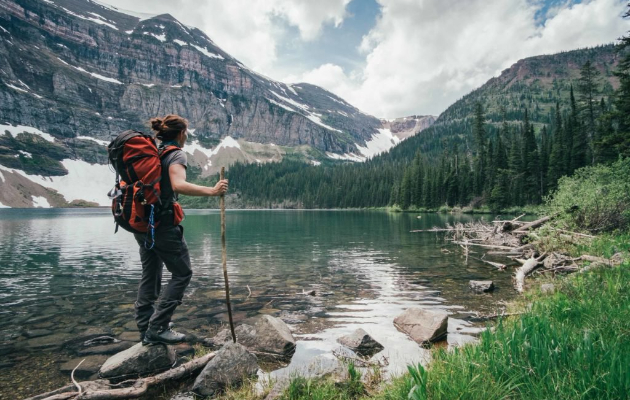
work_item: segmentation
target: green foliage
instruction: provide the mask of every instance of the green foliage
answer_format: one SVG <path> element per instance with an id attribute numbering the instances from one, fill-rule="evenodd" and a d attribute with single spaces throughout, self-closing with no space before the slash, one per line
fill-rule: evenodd
<path id="1" fill-rule="evenodd" d="M 584 230 L 595 232 L 608 232 L 620 229 L 628 229 L 630 222 L 630 158 L 619 160 L 611 165 L 599 165 L 580 169 L 571 177 L 564 177 L 560 179 L 557 190 L 552 196 L 548 198 L 546 207 L 549 214 L 559 214 L 558 219 L 571 229 Z"/>
<path id="2" fill-rule="evenodd" d="M 62 176 L 68 173 L 60 161 L 66 158 L 71 158 L 68 149 L 55 143 L 51 143 L 36 135 L 29 133 L 20 133 L 14 137 L 8 133 L 0 137 L 0 164 L 10 168 L 20 169 L 29 174 L 48 176 Z"/>
<path id="3" fill-rule="evenodd" d="M 479 345 L 462 347 L 453 351 L 439 350 L 435 353 L 430 369 L 409 367 L 409 374 L 396 380 L 375 398 L 384 400 L 407 398 L 399 393 L 409 390 L 409 399 L 619 399 L 627 399 L 630 391 L 630 342 L 627 337 L 630 327 L 630 265 L 626 264 L 620 268 L 599 270 L 588 274 L 572 276 L 561 284 L 558 292 L 552 296 L 537 298 L 531 311 L 516 320 L 499 322 L 494 331 L 484 331 Z"/>
<path id="4" fill-rule="evenodd" d="M 348 366 L 348 379 L 340 383 L 336 384 L 329 379 L 311 379 L 300 377 L 293 378 L 281 398 L 285 400 L 315 400 L 358 399 L 365 393 L 365 389 L 361 379 L 362 375 L 351 362 Z"/>
<path id="5" fill-rule="evenodd" d="M 415 367 L 410 365 L 409 364 L 408 369 L 409 374 L 413 380 L 414 385 L 409 392 L 408 397 L 411 400 L 428 400 L 427 389 L 427 372 L 421 364 L 419 364 Z"/>

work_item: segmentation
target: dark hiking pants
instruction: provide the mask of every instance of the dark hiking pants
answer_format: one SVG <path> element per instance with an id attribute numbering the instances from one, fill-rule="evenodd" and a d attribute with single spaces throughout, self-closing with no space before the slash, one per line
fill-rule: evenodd
<path id="1" fill-rule="evenodd" d="M 183 235 L 183 226 L 174 226 L 159 230 L 155 233 L 155 245 L 150 250 L 145 247 L 146 234 L 134 234 L 140 248 L 139 251 L 142 264 L 142 275 L 138 290 L 138 295 L 135 304 L 135 316 L 138 328 L 142 332 L 146 331 L 149 326 L 160 328 L 167 328 L 176 307 L 182 302 L 184 292 L 192 277 L 192 272 L 188 248 Z M 162 292 L 161 288 L 162 271 L 164 264 L 172 276 Z"/>

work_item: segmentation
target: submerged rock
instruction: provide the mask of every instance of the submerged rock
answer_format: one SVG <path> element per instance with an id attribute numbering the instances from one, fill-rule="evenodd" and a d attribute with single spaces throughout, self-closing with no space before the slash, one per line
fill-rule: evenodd
<path id="1" fill-rule="evenodd" d="M 415 308 L 410 308 L 394 319 L 394 324 L 397 329 L 406 334 L 418 344 L 423 345 L 441 340 L 446 337 L 447 333 L 448 319 L 448 313 L 442 310 L 435 310 Z"/>
<path id="2" fill-rule="evenodd" d="M 175 350 L 170 346 L 158 344 L 158 345 L 143 346 L 141 342 L 132 347 L 109 358 L 100 369 L 99 374 L 102 378 L 109 378 L 129 376 L 140 376 L 168 369 L 176 362 L 177 358 Z"/>
<path id="3" fill-rule="evenodd" d="M 283 360 L 290 359 L 295 351 L 295 340 L 288 326 L 281 319 L 266 315 L 262 315 L 254 319 L 253 325 L 247 324 L 242 324 L 235 328 L 235 333 L 237 337 L 237 342 L 243 345 L 250 351 L 263 358 L 271 360 Z M 229 329 L 224 329 L 213 338 L 214 345 L 221 345 L 232 341 L 231 333 Z"/>
<path id="4" fill-rule="evenodd" d="M 220 393 L 228 386 L 233 387 L 240 386 L 245 379 L 256 375 L 258 368 L 256 356 L 252 354 L 242 345 L 238 343 L 227 343 L 218 351 L 215 356 L 204 368 L 195 381 L 192 389 L 196 394 L 204 396 L 213 396 Z"/>
<path id="5" fill-rule="evenodd" d="M 73 360 L 68 361 L 60 366 L 60 371 L 64 373 L 70 374 L 76 366 L 77 368 L 74 374 L 76 378 L 87 379 L 99 371 L 100 367 L 107 361 L 108 357 L 101 355 L 88 356 L 90 357 L 71 359 Z"/>
<path id="6" fill-rule="evenodd" d="M 370 356 L 379 352 L 384 348 L 381 344 L 372 338 L 366 331 L 361 328 L 359 328 L 351 334 L 341 337 L 336 341 L 347 347 L 356 353 L 362 356 Z"/>
<path id="7" fill-rule="evenodd" d="M 23 335 L 28 338 L 33 338 L 45 336 L 52 334 L 52 331 L 45 329 L 34 329 L 30 330 L 26 330 Z"/>
<path id="8" fill-rule="evenodd" d="M 476 292 L 488 292 L 493 291 L 495 287 L 494 286 L 493 281 L 489 280 L 481 281 L 474 280 L 470 280 L 469 285 L 472 290 Z"/>
<path id="9" fill-rule="evenodd" d="M 104 355 L 115 354 L 121 352 L 130 348 L 134 346 L 134 342 L 124 341 L 119 341 L 119 342 L 82 348 L 76 349 L 76 354 L 80 356 L 95 355 Z"/>

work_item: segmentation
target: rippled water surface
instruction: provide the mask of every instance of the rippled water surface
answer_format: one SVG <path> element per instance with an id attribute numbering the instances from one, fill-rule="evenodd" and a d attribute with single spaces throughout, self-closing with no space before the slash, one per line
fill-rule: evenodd
<path id="1" fill-rule="evenodd" d="M 228 267 L 236 322 L 261 313 L 277 316 L 288 322 L 299 343 L 290 365 L 274 374 L 303 368 L 316 357 L 329 358 L 338 345 L 335 339 L 361 326 L 386 348 L 379 356 L 389 358 L 390 372 L 401 370 L 407 362 L 418 362 L 426 353 L 394 328 L 392 319 L 410 306 L 442 308 L 452 313 L 449 341 L 457 340 L 457 334 L 471 329 L 464 320 L 470 312 L 495 310 L 499 301 L 513 297 L 510 275 L 472 258 L 466 261 L 457 247 L 445 244 L 443 237 L 434 233 L 409 233 L 413 229 L 426 229 L 452 222 L 473 220 L 472 216 L 397 214 L 375 211 L 238 211 L 227 212 Z M 14 394 L 32 395 L 68 382 L 68 376 L 59 372 L 59 364 L 76 357 L 62 347 L 63 343 L 92 327 L 110 328 L 116 336 L 133 333 L 133 303 L 140 272 L 138 248 L 131 234 L 123 231 L 115 234 L 111 216 L 107 210 L 0 210 L 0 360 L 0 399 L 20 398 Z M 173 319 L 177 326 L 200 337 L 210 336 L 227 321 L 221 265 L 220 218 L 217 211 L 188 211 L 184 226 L 195 273 L 182 305 Z M 468 288 L 469 279 L 493 279 L 497 288 L 493 294 L 474 294 Z M 316 296 L 305 295 L 315 289 Z"/>

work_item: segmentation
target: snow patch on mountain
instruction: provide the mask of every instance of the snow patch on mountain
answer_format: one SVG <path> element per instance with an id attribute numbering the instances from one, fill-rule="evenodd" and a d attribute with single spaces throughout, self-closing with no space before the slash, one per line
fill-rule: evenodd
<path id="1" fill-rule="evenodd" d="M 32 197 L 33 205 L 36 208 L 51 208 L 50 204 L 46 198 L 42 196 L 30 196 Z"/>
<path id="2" fill-rule="evenodd" d="M 132 16 L 137 18 L 141 21 L 153 18 L 157 16 L 157 14 L 142 13 L 128 10 L 112 6 L 108 4 L 95 0 L 89 0 L 89 2 L 96 4 L 106 9 L 118 12 Z M 54 4 L 52 1 L 49 2 Z"/>
<path id="3" fill-rule="evenodd" d="M 353 153 L 348 153 L 341 155 L 335 153 L 327 152 L 326 153 L 326 154 L 329 158 L 337 160 L 344 160 L 357 162 L 361 162 L 365 161 L 365 158 L 360 156 Z"/>
<path id="4" fill-rule="evenodd" d="M 63 176 L 59 176 L 47 177 L 39 175 L 30 175 L 21 170 L 9 168 L 0 165 L 0 169 L 9 172 L 15 172 L 35 183 L 47 188 L 54 189 L 64 197 L 66 201 L 70 202 L 74 200 L 83 200 L 96 203 L 102 206 L 110 205 L 110 201 L 107 196 L 107 191 L 109 187 L 113 186 L 115 177 L 113 172 L 108 165 L 96 164 L 91 164 L 81 160 L 64 159 L 61 163 L 69 173 Z"/>
<path id="5" fill-rule="evenodd" d="M 195 45 L 190 45 L 195 48 L 202 53 L 208 57 L 212 58 L 216 58 L 222 60 L 224 60 L 224 57 L 218 54 L 213 53 L 209 51 L 204 47 L 202 47 Z"/>
<path id="6" fill-rule="evenodd" d="M 370 158 L 381 153 L 389 150 L 400 142 L 399 138 L 393 135 L 390 129 L 378 129 L 379 133 L 372 136 L 371 140 L 367 141 L 365 147 L 359 146 L 361 145 L 356 145 L 358 149 L 364 157 Z"/>
<path id="7" fill-rule="evenodd" d="M 143 32 L 143 34 L 152 36 L 153 37 L 157 39 L 162 42 L 166 42 L 166 34 L 162 33 L 164 34 L 159 35 L 149 32 Z"/>
<path id="8" fill-rule="evenodd" d="M 93 141 L 94 142 L 100 145 L 104 146 L 108 146 L 110 142 L 104 140 L 100 140 L 92 137 L 84 136 L 77 136 L 76 139 Z"/>
<path id="9" fill-rule="evenodd" d="M 285 105 L 268 98 L 266 98 L 269 102 L 280 107 L 284 109 L 292 112 L 296 112 L 297 111 Z"/>
<path id="10" fill-rule="evenodd" d="M 84 16 L 76 13 L 72 11 L 60 6 L 61 10 L 62 9 L 69 14 L 76 17 L 81 19 L 86 20 L 97 23 L 98 24 L 107 26 L 113 29 L 118 30 L 118 28 L 114 25 L 104 21 L 108 21 L 106 19 L 99 15 L 97 16 L 100 18 L 88 17 Z M 95 13 L 90 13 L 93 14 Z"/>
<path id="11" fill-rule="evenodd" d="M 14 126 L 10 125 L 6 125 L 0 124 L 0 135 L 5 135 L 6 130 L 14 136 L 14 137 L 23 132 L 34 134 L 39 136 L 50 142 L 54 142 L 55 140 L 53 136 L 38 129 L 32 127 L 20 125 Z"/>
<path id="12" fill-rule="evenodd" d="M 58 57 L 57 57 L 61 62 L 81 72 L 86 73 L 98 79 L 108 82 L 122 85 L 123 83 L 114 78 L 107 77 L 96 73 L 90 72 L 81 67 L 78 67 L 70 64 Z"/>

